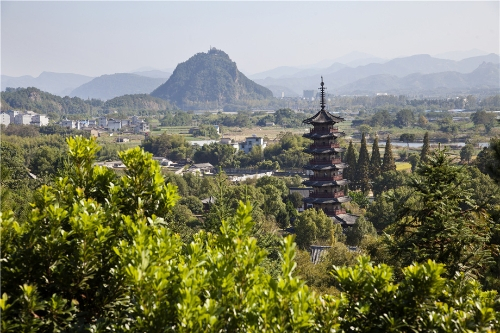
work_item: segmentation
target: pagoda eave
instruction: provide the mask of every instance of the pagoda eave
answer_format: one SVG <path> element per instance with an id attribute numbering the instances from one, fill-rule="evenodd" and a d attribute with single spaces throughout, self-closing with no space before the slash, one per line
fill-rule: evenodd
<path id="1" fill-rule="evenodd" d="M 323 165 L 305 165 L 303 168 L 307 170 L 323 171 L 324 170 L 338 170 L 347 168 L 349 166 L 345 163 L 337 163 L 339 164 Z"/>
<path id="2" fill-rule="evenodd" d="M 350 181 L 349 181 L 345 179 L 344 180 L 334 181 L 323 181 L 307 180 L 302 183 L 303 184 L 307 186 L 316 187 L 335 186 L 343 186 L 349 184 Z"/>
<path id="3" fill-rule="evenodd" d="M 344 132 L 337 132 L 335 133 L 320 134 L 318 133 L 308 133 L 301 135 L 305 138 L 314 139 L 320 139 L 335 138 L 339 138 L 346 135 L 345 134 Z"/>
<path id="4" fill-rule="evenodd" d="M 347 196 L 343 196 L 345 197 L 333 198 L 313 198 L 309 197 L 303 199 L 304 203 L 315 204 L 320 204 L 339 203 L 343 203 L 351 201 L 351 198 Z"/>
<path id="5" fill-rule="evenodd" d="M 346 148 L 316 148 L 312 149 L 308 148 L 305 148 L 304 151 L 305 153 L 316 154 L 335 153 L 341 153 L 346 151 Z"/>

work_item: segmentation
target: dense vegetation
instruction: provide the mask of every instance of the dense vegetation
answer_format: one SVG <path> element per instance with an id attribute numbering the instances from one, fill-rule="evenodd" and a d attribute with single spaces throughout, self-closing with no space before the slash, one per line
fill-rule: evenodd
<path id="1" fill-rule="evenodd" d="M 312 235 L 297 233 L 297 241 L 325 237 L 320 228 L 333 231 L 325 238 L 334 243 L 335 255 L 327 257 L 323 264 L 312 267 L 300 260 L 305 253 L 297 250 L 292 237 L 271 236 L 261 216 L 284 209 L 275 199 L 287 186 L 274 177 L 260 180 L 254 186 L 228 186 L 222 174 L 212 183 L 215 200 L 202 224 L 182 224 L 175 209 L 183 204 L 195 207 L 195 200 L 186 195 L 179 201 L 183 188 L 172 186 L 177 176 L 162 177 L 159 165 L 138 147 L 119 154 L 127 168 L 122 177 L 108 169 L 91 165 L 99 148 L 94 141 L 77 137 L 68 139 L 68 162 L 57 178 L 37 191 L 29 218 L 17 222 L 12 213 L 3 213 L 1 218 L 2 236 L 2 331 L 95 331 L 205 331 L 209 332 L 262 331 L 344 332 L 398 331 L 403 332 L 426 331 L 493 331 L 499 328 L 500 305 L 495 291 L 483 291 L 480 282 L 458 266 L 449 265 L 449 261 L 438 263 L 423 257 L 414 259 L 419 262 L 407 267 L 373 263 L 366 257 L 354 258 L 342 249 L 343 233 L 320 215 L 310 219 L 313 209 L 301 214 L 296 226 L 313 224 L 317 227 L 301 229 L 318 232 Z M 417 184 L 432 180 L 441 186 L 443 195 L 453 195 L 464 189 L 454 187 L 446 178 L 456 171 L 443 152 L 437 152 L 419 171 Z M 375 236 L 363 221 L 358 229 L 367 233 L 360 238 L 347 234 L 353 241 L 360 240 L 365 253 L 371 252 L 374 260 L 379 261 L 384 255 L 386 241 Z M 430 223 L 455 212 L 460 201 L 452 200 L 438 212 Z M 320 283 L 329 288 L 334 294 L 314 293 L 294 271 L 297 262 L 299 272 L 314 289 L 321 290 Z M 194 177 L 184 191 L 206 191 L 208 184 L 193 186 L 198 181 Z M 351 267 L 324 267 L 324 263 L 343 261 Z M 424 236 L 413 245 L 426 247 Z M 263 203 L 252 208 L 246 201 Z M 488 244 L 496 244 L 490 237 Z"/>

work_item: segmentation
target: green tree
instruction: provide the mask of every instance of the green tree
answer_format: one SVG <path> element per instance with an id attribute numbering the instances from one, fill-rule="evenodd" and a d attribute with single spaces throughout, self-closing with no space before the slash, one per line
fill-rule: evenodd
<path id="1" fill-rule="evenodd" d="M 407 109 L 403 109 L 396 113 L 395 125 L 401 128 L 406 127 L 408 127 L 413 124 L 415 120 L 415 116 L 412 110 Z"/>
<path id="2" fill-rule="evenodd" d="M 395 161 L 393 156 L 392 149 L 390 141 L 390 136 L 387 136 L 387 140 L 386 141 L 384 154 L 383 161 L 381 169 L 382 173 L 384 173 L 392 170 L 396 170 L 396 168 Z"/>
<path id="3" fill-rule="evenodd" d="M 491 112 L 487 112 L 483 110 L 481 110 L 471 114 L 471 119 L 476 126 L 480 125 L 484 125 L 486 131 L 488 134 L 491 130 L 496 124 L 496 116 L 495 114 Z"/>
<path id="4" fill-rule="evenodd" d="M 361 216 L 356 220 L 356 224 L 352 226 L 347 228 L 345 232 L 346 236 L 346 244 L 353 246 L 358 246 L 364 237 L 368 235 L 372 236 L 376 236 L 376 231 L 372 223 Z"/>
<path id="5" fill-rule="evenodd" d="M 428 259 L 432 259 L 447 265 L 448 273 L 452 275 L 456 272 L 465 272 L 481 275 L 490 264 L 491 256 L 491 249 L 489 243 L 491 236 L 491 220 L 484 210 L 478 208 L 472 199 L 470 190 L 466 189 L 467 179 L 467 173 L 460 168 L 452 164 L 452 160 L 448 157 L 445 151 L 438 151 L 429 157 L 428 162 L 417 169 L 416 176 L 412 177 L 409 185 L 414 191 L 412 195 L 413 201 L 401 205 L 399 218 L 390 233 L 392 236 L 389 240 L 390 251 L 393 255 L 394 260 L 403 265 L 413 262 L 424 262 Z"/>
<path id="6" fill-rule="evenodd" d="M 424 136 L 422 149 L 421 152 L 420 159 L 422 162 L 426 162 L 429 154 L 430 153 L 429 134 L 427 131 Z"/>
<path id="7" fill-rule="evenodd" d="M 400 135 L 399 141 L 406 142 L 408 146 L 408 150 L 409 148 L 409 143 L 415 141 L 415 134 L 408 133 L 404 133 Z"/>
<path id="8" fill-rule="evenodd" d="M 355 177 L 356 184 L 358 184 L 362 192 L 367 192 L 370 188 L 370 160 L 368 152 L 365 135 L 363 132 L 362 137 L 359 158 L 357 164 L 356 172 Z"/>
<path id="9" fill-rule="evenodd" d="M 370 177 L 372 181 L 376 178 L 381 174 L 381 160 L 378 142 L 378 136 L 376 136 L 373 143 L 370 164 Z"/>
<path id="10" fill-rule="evenodd" d="M 315 243 L 318 245 L 326 245 L 331 243 L 332 239 L 331 240 L 333 224 L 332 220 L 321 210 L 311 209 L 307 209 L 298 215 L 295 222 L 296 241 L 298 246 L 303 249 L 308 249 L 311 244 Z"/>
<path id="11" fill-rule="evenodd" d="M 461 275 L 451 280 L 441 277 L 446 273 L 444 265 L 436 263 L 430 260 L 420 264 L 414 264 L 405 268 L 402 272 L 402 277 L 399 283 L 394 282 L 393 271 L 390 267 L 384 264 L 376 266 L 369 262 L 369 258 L 360 257 L 355 267 L 335 267 L 332 273 L 346 302 L 339 306 L 338 315 L 343 319 L 340 328 L 345 332 L 425 332 L 429 331 L 440 332 L 449 332 L 466 330 L 468 326 L 476 331 L 496 329 L 498 314 L 473 309 L 475 302 L 457 301 L 450 312 L 448 303 L 453 299 L 458 300 L 462 297 L 493 307 L 495 293 L 482 293 L 478 283 Z M 474 318 L 474 313 L 480 313 L 484 314 Z"/>
<path id="12" fill-rule="evenodd" d="M 356 157 L 355 151 L 354 148 L 352 141 L 350 141 L 344 160 L 348 167 L 343 170 L 344 179 L 345 178 L 352 182 L 354 181 L 355 173 L 357 168 Z"/>
<path id="13" fill-rule="evenodd" d="M 420 156 L 416 153 L 411 153 L 408 157 L 408 161 L 411 165 L 411 171 L 414 172 L 415 172 L 417 166 L 420 161 Z"/>
<path id="14" fill-rule="evenodd" d="M 193 151 L 192 145 L 188 142 L 184 136 L 176 134 L 167 134 L 165 131 L 161 136 L 155 137 L 151 136 L 143 143 L 142 148 L 146 151 L 151 153 L 155 156 L 166 157 L 173 160 L 178 160 L 186 158 L 191 158 Z"/>
<path id="15" fill-rule="evenodd" d="M 380 110 L 382 111 L 377 111 L 372 117 L 369 122 L 370 126 L 375 127 L 392 127 L 393 123 L 393 120 L 387 110 Z"/>
<path id="16" fill-rule="evenodd" d="M 473 144 L 469 143 L 467 143 L 461 148 L 460 153 L 460 157 L 462 161 L 466 161 L 469 164 L 475 152 Z"/>

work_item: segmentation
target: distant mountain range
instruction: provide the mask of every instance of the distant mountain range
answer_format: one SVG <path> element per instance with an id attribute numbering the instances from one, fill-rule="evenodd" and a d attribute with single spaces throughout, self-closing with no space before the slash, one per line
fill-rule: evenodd
<path id="1" fill-rule="evenodd" d="M 178 104 L 195 103 L 234 103 L 239 100 L 268 98 L 271 90 L 274 96 L 280 98 L 283 92 L 286 97 L 302 96 L 303 90 L 317 89 L 319 77 L 323 76 L 331 94 L 353 94 L 383 92 L 397 94 L 420 93 L 437 89 L 442 92 L 470 92 L 480 89 L 497 89 L 500 79 L 497 73 L 500 56 L 496 54 L 484 54 L 483 50 L 475 50 L 450 52 L 432 56 L 424 54 L 398 58 L 390 60 L 382 59 L 366 53 L 352 52 L 342 57 L 330 60 L 324 60 L 313 65 L 296 67 L 284 66 L 247 76 L 240 72 L 228 55 L 221 51 L 217 54 L 201 53 L 178 65 L 173 74 L 166 70 L 159 70 L 147 67 L 136 70 L 132 73 L 121 73 L 101 76 L 96 78 L 77 74 L 44 72 L 37 77 L 28 76 L 14 77 L 1 75 L 1 87 L 3 91 L 8 87 L 34 87 L 58 96 L 76 96 L 84 99 L 91 98 L 106 100 L 129 94 L 148 94 L 170 100 Z"/>
<path id="2" fill-rule="evenodd" d="M 164 82 L 165 82 L 165 78 L 155 78 L 126 73 L 118 73 L 120 74 L 105 75 L 98 77 L 87 83 L 86 83 L 75 89 L 70 93 L 70 97 L 79 97 L 83 99 L 92 98 L 107 100 L 116 97 L 128 94 L 149 94 Z"/>
<path id="3" fill-rule="evenodd" d="M 218 49 L 212 48 L 206 53 L 198 53 L 176 67 L 173 73 L 167 81 L 151 93 L 152 96 L 168 100 L 175 103 L 180 107 L 188 106 L 192 108 L 203 107 L 215 107 L 250 100 L 260 100 L 272 98 L 272 92 L 267 88 L 261 86 L 252 81 L 239 71 L 235 62 L 232 61 L 226 53 Z"/>
<path id="4" fill-rule="evenodd" d="M 458 61 L 435 58 L 428 55 L 416 55 L 408 57 L 398 58 L 382 63 L 374 63 L 353 68 L 345 66 L 341 68 L 338 64 L 333 64 L 331 69 L 327 68 L 320 70 L 314 69 L 315 75 L 297 77 L 298 72 L 291 74 L 284 74 L 276 78 L 268 77 L 265 79 L 255 79 L 255 82 L 267 87 L 281 86 L 291 90 L 301 96 L 303 90 L 315 89 L 318 84 L 318 76 L 322 72 L 325 80 L 328 84 L 330 94 L 341 93 L 336 90 L 342 88 L 342 93 L 349 93 L 350 88 L 352 92 L 358 91 L 357 84 L 358 80 L 366 79 L 372 76 L 379 76 L 381 79 L 385 74 L 385 78 L 393 76 L 397 78 L 402 78 L 411 74 L 433 74 L 447 72 L 455 72 L 463 74 L 470 73 L 484 63 L 500 64 L 500 57 L 496 54 L 491 54 L 487 55 L 468 58 Z M 367 82 L 377 82 L 376 78 L 360 81 L 366 91 Z M 374 86 L 374 90 L 381 91 Z M 307 73 L 303 69 L 301 73 Z"/>
<path id="5" fill-rule="evenodd" d="M 28 87 L 35 87 L 39 89 L 62 97 L 69 95 L 72 90 L 92 80 L 93 77 L 75 74 L 65 73 L 60 73 L 44 72 L 35 78 L 31 76 L 11 77 L 12 76 L 1 75 L 1 90 L 4 91 L 8 87 L 16 88 L 21 87 L 25 88 Z"/>
<path id="6" fill-rule="evenodd" d="M 372 75 L 335 89 L 335 92 L 339 94 L 369 94 L 378 93 L 401 94 L 411 94 L 424 93 L 429 94 L 459 92 L 467 93 L 476 90 L 483 90 L 500 91 L 500 67 L 498 63 L 495 64 L 490 62 L 479 65 L 479 67 L 470 73 L 465 74 L 454 71 L 450 71 L 428 74 L 414 73 L 401 78 L 395 75 L 383 74 Z"/>

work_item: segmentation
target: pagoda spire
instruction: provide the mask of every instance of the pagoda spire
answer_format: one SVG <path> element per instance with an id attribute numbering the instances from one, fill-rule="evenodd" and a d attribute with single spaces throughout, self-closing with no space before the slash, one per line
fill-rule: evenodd
<path id="1" fill-rule="evenodd" d="M 319 88 L 321 92 L 321 111 L 325 111 L 325 90 L 326 88 L 324 86 L 323 78 L 321 75 L 321 87 Z"/>

